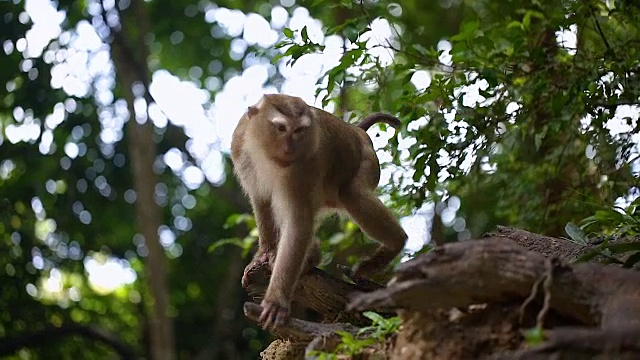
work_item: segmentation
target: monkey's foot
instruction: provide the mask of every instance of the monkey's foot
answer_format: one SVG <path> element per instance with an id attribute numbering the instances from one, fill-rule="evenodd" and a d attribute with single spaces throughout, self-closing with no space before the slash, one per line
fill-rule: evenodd
<path id="1" fill-rule="evenodd" d="M 242 287 L 246 289 L 249 285 L 249 273 L 253 271 L 254 269 L 259 267 L 266 263 L 270 265 L 270 269 L 273 262 L 271 258 L 267 252 L 262 253 L 257 253 L 250 263 L 245 267 L 241 281 Z"/>
<path id="2" fill-rule="evenodd" d="M 317 267 L 321 260 L 322 256 L 318 239 L 314 238 L 312 243 L 309 249 L 308 249 L 305 261 L 305 264 L 302 271 L 303 274 L 306 274 L 312 271 L 316 267 Z"/>
<path id="3" fill-rule="evenodd" d="M 371 277 L 377 274 L 383 270 L 385 264 L 381 262 L 375 261 L 365 261 L 358 265 L 357 265 L 352 277 L 357 278 L 366 278 Z"/>
<path id="4" fill-rule="evenodd" d="M 359 275 L 348 267 L 344 265 L 338 265 L 338 269 L 340 269 L 345 276 L 354 282 L 358 286 L 367 291 L 374 291 L 383 288 L 384 286 L 367 278 L 363 277 Z"/>
<path id="5" fill-rule="evenodd" d="M 289 319 L 290 311 L 288 307 L 284 306 L 272 301 L 264 299 L 261 304 L 262 310 L 259 321 L 263 329 L 267 330 L 272 329 L 283 326 L 287 323 Z"/>
<path id="6" fill-rule="evenodd" d="M 249 266 L 247 266 L 244 271 L 243 274 L 241 281 L 241 283 L 242 287 L 246 289 L 249 285 L 249 275 L 248 275 L 250 271 L 248 270 Z"/>
<path id="7" fill-rule="evenodd" d="M 264 263 L 258 262 L 253 261 L 245 267 L 241 281 L 241 283 L 242 287 L 246 289 L 250 284 L 249 278 L 249 274 L 255 269 L 259 267 L 259 266 Z"/>
<path id="8" fill-rule="evenodd" d="M 388 264 L 391 262 L 397 253 L 397 251 L 389 249 L 385 247 L 380 247 L 372 256 L 366 259 L 359 264 L 354 272 L 355 277 L 365 278 L 376 277 L 374 276 L 383 273 Z"/>

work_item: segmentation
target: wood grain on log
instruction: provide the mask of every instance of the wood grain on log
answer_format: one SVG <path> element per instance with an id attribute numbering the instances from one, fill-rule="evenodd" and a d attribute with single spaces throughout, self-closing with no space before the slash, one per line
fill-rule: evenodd
<path id="1" fill-rule="evenodd" d="M 422 256 L 402 264 L 396 269 L 396 276 L 387 288 L 354 297 L 348 308 L 356 310 L 375 309 L 404 309 L 417 311 L 431 309 L 468 306 L 473 304 L 504 301 L 508 297 L 526 298 L 530 292 L 534 283 L 546 272 L 546 258 L 536 253 L 532 253 L 515 243 L 498 238 L 488 238 L 480 240 L 459 242 L 448 244 Z M 640 277 L 636 272 L 617 267 L 591 263 L 570 265 L 564 265 L 554 269 L 555 274 L 551 290 L 551 307 L 560 313 L 590 325 L 613 326 L 640 322 Z"/>

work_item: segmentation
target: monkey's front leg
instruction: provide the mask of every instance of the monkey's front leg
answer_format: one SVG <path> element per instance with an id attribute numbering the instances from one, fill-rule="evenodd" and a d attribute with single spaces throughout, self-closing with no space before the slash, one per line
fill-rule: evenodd
<path id="1" fill-rule="evenodd" d="M 255 199 L 251 201 L 258 230 L 258 250 L 251 262 L 245 267 L 242 279 L 241 281 L 243 288 L 247 288 L 249 284 L 248 275 L 250 271 L 264 263 L 268 263 L 272 269 L 276 252 L 277 230 L 270 202 Z"/>
<path id="2" fill-rule="evenodd" d="M 263 309 L 260 318 L 260 322 L 265 329 L 273 329 L 284 324 L 288 321 L 291 301 L 299 277 L 307 260 L 308 251 L 313 239 L 313 218 L 314 214 L 309 202 L 297 201 L 289 204 L 289 210 L 283 217 L 284 222 L 281 226 L 282 230 L 272 273 L 266 293 L 261 305 Z"/>

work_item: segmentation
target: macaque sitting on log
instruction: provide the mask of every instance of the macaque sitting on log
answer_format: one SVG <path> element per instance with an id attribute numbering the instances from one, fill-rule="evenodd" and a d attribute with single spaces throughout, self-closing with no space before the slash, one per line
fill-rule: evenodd
<path id="1" fill-rule="evenodd" d="M 262 304 L 260 322 L 265 329 L 274 329 L 288 322 L 290 304 L 299 276 L 317 265 L 320 259 L 320 250 L 314 235 L 316 220 L 320 213 L 329 210 L 346 210 L 352 219 L 368 236 L 381 243 L 374 254 L 362 262 L 354 273 L 358 276 L 371 275 L 383 269 L 404 247 L 407 236 L 392 212 L 384 206 L 375 193 L 380 177 L 379 162 L 366 130 L 375 123 L 384 122 L 396 128 L 401 125 L 398 119 L 388 114 L 376 113 L 367 116 L 356 126 L 345 122 L 329 113 L 306 104 L 301 98 L 277 94 L 263 96 L 256 105 L 250 106 L 239 122 L 233 134 L 231 155 L 237 178 L 250 200 L 256 219 L 259 235 L 259 249 L 248 269 L 257 262 L 268 262 L 273 270 Z M 246 269 L 242 285 L 247 286 Z"/>

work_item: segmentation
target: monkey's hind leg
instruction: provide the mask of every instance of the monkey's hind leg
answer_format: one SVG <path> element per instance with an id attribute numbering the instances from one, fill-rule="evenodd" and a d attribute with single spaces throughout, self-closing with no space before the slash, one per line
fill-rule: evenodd
<path id="1" fill-rule="evenodd" d="M 266 250 L 258 249 L 258 250 L 249 264 L 245 267 L 241 281 L 242 287 L 246 289 L 250 285 L 249 278 L 249 274 L 255 270 L 255 269 L 260 267 L 264 264 L 268 264 L 269 268 L 272 269 L 275 257 L 275 250 Z"/>
<path id="2" fill-rule="evenodd" d="M 320 246 L 319 239 L 313 237 L 312 242 L 307 251 L 304 267 L 302 273 L 305 274 L 310 272 L 314 268 L 318 266 L 321 260 L 322 256 Z"/>
<path id="3" fill-rule="evenodd" d="M 360 264 L 355 272 L 356 276 L 366 277 L 377 273 L 384 269 L 403 248 L 407 240 L 407 236 L 400 224 L 391 211 L 385 207 L 381 201 L 375 196 L 374 192 L 367 189 L 363 186 L 352 186 L 340 196 L 346 208 L 352 219 L 368 236 L 381 243 L 374 254 L 366 259 Z"/>

